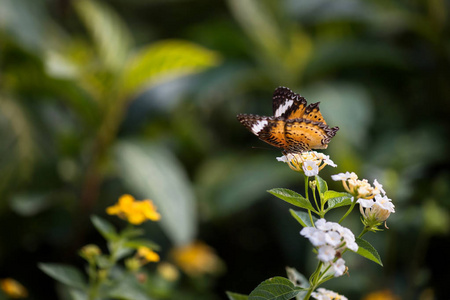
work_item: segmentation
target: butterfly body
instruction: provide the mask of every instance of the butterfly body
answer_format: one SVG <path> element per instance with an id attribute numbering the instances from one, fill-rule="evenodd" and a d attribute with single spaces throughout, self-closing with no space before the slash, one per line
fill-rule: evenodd
<path id="1" fill-rule="evenodd" d="M 238 120 L 249 130 L 259 138 L 269 144 L 282 149 L 289 153 L 297 153 L 314 149 L 323 149 L 327 148 L 329 142 L 339 129 L 338 127 L 330 128 L 326 123 L 319 109 L 319 103 L 313 103 L 307 106 L 307 102 L 304 98 L 285 87 L 280 87 L 275 90 L 273 97 L 273 108 L 274 116 L 270 117 L 247 114 L 241 114 L 237 116 Z"/>

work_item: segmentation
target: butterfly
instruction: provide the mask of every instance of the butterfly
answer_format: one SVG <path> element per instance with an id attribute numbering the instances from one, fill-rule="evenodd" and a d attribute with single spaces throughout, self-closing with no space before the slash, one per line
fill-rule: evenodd
<path id="1" fill-rule="evenodd" d="M 326 123 L 319 109 L 319 102 L 307 105 L 307 101 L 303 97 L 286 87 L 279 87 L 274 91 L 273 98 L 273 111 L 274 115 L 270 117 L 248 114 L 241 114 L 237 115 L 237 119 L 250 131 L 263 141 L 276 147 L 284 149 L 284 153 L 299 153 L 313 149 L 326 149 L 331 139 L 339 129 L 339 127 L 334 127 L 330 128 Z"/>

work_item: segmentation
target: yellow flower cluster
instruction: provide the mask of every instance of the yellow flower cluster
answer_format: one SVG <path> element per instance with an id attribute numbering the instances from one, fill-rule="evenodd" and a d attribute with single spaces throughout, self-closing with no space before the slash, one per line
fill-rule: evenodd
<path id="1" fill-rule="evenodd" d="M 160 214 L 156 210 L 156 208 L 153 203 L 149 200 L 136 201 L 133 196 L 126 194 L 119 198 L 119 200 L 117 204 L 107 208 L 107 213 L 111 215 L 116 215 L 134 225 L 138 225 L 148 220 L 157 221 L 160 219 Z"/>
<path id="2" fill-rule="evenodd" d="M 176 248 L 171 251 L 171 256 L 175 262 L 183 271 L 189 275 L 193 276 L 197 276 L 205 274 L 215 274 L 221 271 L 223 264 L 220 258 L 215 254 L 214 250 L 203 242 L 198 241 L 188 245 Z"/>
<path id="3" fill-rule="evenodd" d="M 4 279 L 0 279 L 0 287 L 9 297 L 14 298 L 25 298 L 28 296 L 28 292 L 24 286 L 15 280 L 11 278 L 6 278 Z"/>
<path id="4" fill-rule="evenodd" d="M 155 252 L 149 248 L 145 247 L 139 247 L 137 251 L 137 257 L 140 258 L 142 265 L 149 262 L 157 262 L 160 260 L 160 256 Z"/>

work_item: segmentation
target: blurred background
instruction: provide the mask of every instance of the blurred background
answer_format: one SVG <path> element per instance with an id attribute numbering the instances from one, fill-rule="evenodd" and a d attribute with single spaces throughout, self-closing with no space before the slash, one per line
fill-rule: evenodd
<path id="1" fill-rule="evenodd" d="M 449 136 L 450 128 L 449 2 L 441 0 L 392 0 L 388 1 L 326 0 L 215 0 L 100 0 L 0 0 L 0 278 L 12 277 L 27 287 L 30 299 L 57 299 L 57 284 L 37 267 L 38 262 L 59 262 L 84 267 L 77 249 L 88 243 L 105 244 L 88 219 L 95 213 L 123 228 L 123 222 L 105 214 L 106 207 L 116 202 L 119 196 L 127 192 L 139 199 L 152 198 L 162 216 L 161 222 L 144 225 L 149 238 L 162 245 L 161 258 L 168 261 L 171 249 L 199 240 L 210 246 L 226 266 L 220 274 L 206 275 L 196 284 L 186 276 L 176 286 L 183 296 L 171 295 L 168 299 L 226 299 L 225 290 L 247 294 L 262 281 L 272 276 L 285 276 L 285 266 L 293 267 L 308 276 L 315 269 L 315 258 L 308 241 L 299 235 L 300 226 L 288 213 L 291 206 L 265 192 L 274 187 L 285 187 L 303 193 L 303 178 L 275 159 L 281 152 L 260 141 L 235 120 L 238 113 L 271 115 L 271 97 L 276 86 L 288 86 L 311 102 L 319 102 L 328 124 L 341 127 L 326 152 L 339 167 L 327 167 L 320 173 L 332 189 L 342 191 L 341 183 L 330 182 L 330 175 L 348 171 L 356 172 L 360 178 L 378 179 L 397 208 L 388 220 L 389 230 L 364 236 L 379 251 L 384 267 L 354 255 L 345 255 L 351 273 L 324 285 L 352 299 L 362 299 L 373 291 L 388 290 L 402 299 L 445 299 L 448 277 L 450 182 Z M 344 225 L 358 232 L 362 227 L 356 210 Z M 329 215 L 330 220 L 337 221 L 339 216 Z"/>

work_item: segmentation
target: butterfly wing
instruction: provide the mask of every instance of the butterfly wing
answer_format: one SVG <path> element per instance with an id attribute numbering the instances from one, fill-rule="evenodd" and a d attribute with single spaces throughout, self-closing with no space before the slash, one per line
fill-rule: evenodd
<path id="1" fill-rule="evenodd" d="M 314 149 L 323 149 L 327 148 L 329 142 L 339 129 L 338 127 L 330 128 L 326 123 L 319 109 L 319 103 L 315 103 L 308 105 L 305 99 L 298 94 L 294 93 L 288 87 L 278 87 L 273 94 L 273 117 L 266 117 L 262 116 L 241 114 L 236 117 L 245 127 L 259 138 L 269 144 L 292 153 L 297 153 Z"/>
<path id="2" fill-rule="evenodd" d="M 287 146 L 284 132 L 285 121 L 280 118 L 271 117 L 267 117 L 255 115 L 240 114 L 237 117 L 239 121 L 243 125 L 260 139 L 267 143 L 276 147 L 286 149 Z"/>
<path id="3" fill-rule="evenodd" d="M 318 103 L 313 103 L 307 106 L 304 113 L 302 117 L 302 119 L 310 120 L 311 121 L 320 122 L 326 124 L 326 123 L 320 111 L 319 106 L 320 102 L 316 102 Z"/>
<path id="4" fill-rule="evenodd" d="M 292 120 L 286 120 L 285 131 L 285 139 L 287 146 L 285 149 L 289 152 L 301 152 L 313 149 L 326 149 L 332 137 L 334 137 L 339 128 L 338 127 L 330 128 L 326 124 L 305 119 L 294 119 Z"/>
<path id="5" fill-rule="evenodd" d="M 291 119 L 302 118 L 306 108 L 307 101 L 300 95 L 295 93 L 287 87 L 279 87 L 274 91 L 273 98 L 273 111 L 274 117 L 279 117 L 287 119 Z"/>

